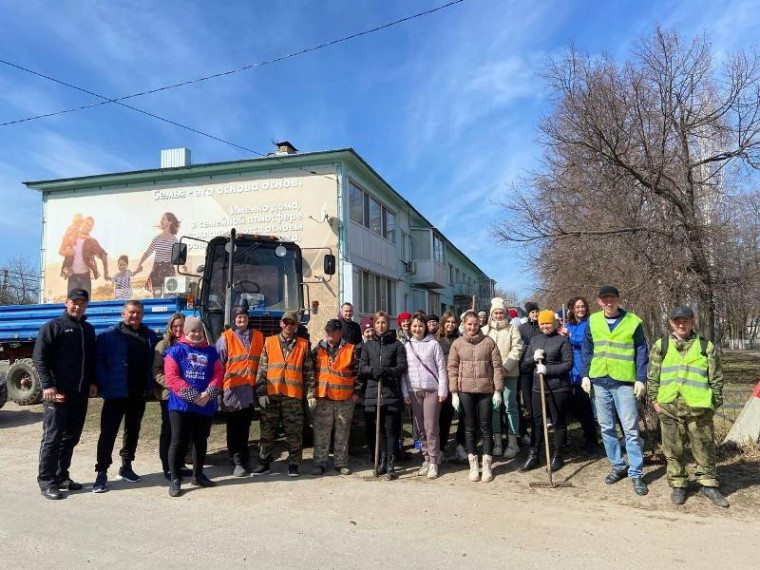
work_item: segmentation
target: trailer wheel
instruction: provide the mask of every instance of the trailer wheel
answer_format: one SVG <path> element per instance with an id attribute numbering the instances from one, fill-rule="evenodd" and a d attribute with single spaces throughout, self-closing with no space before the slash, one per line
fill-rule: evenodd
<path id="1" fill-rule="evenodd" d="M 3 384 L 0 384 L 0 409 L 4 406 L 7 401 L 8 397 L 7 386 L 4 382 Z"/>
<path id="2" fill-rule="evenodd" d="M 30 405 L 39 403 L 42 399 L 42 388 L 41 383 L 33 366 L 32 360 L 27 358 L 15 361 L 9 368 L 6 376 L 8 393 L 10 399 L 20 405 Z"/>

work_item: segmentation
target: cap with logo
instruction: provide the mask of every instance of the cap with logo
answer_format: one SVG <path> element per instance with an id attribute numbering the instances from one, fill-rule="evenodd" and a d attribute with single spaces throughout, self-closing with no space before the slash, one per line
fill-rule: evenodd
<path id="1" fill-rule="evenodd" d="M 292 321 L 298 324 L 299 320 L 298 314 L 294 311 L 289 311 L 284 313 L 281 320 L 286 321 Z"/>
<path id="2" fill-rule="evenodd" d="M 669 319 L 674 320 L 680 318 L 689 319 L 694 320 L 694 314 L 690 307 L 678 307 L 674 308 L 670 314 Z"/>
<path id="3" fill-rule="evenodd" d="M 325 331 L 338 331 L 342 329 L 342 325 L 340 320 L 336 319 L 332 319 L 327 321 L 325 325 Z"/>
<path id="4" fill-rule="evenodd" d="M 89 294 L 87 290 L 79 288 L 70 289 L 66 297 L 71 300 L 75 300 L 82 299 L 89 302 Z"/>

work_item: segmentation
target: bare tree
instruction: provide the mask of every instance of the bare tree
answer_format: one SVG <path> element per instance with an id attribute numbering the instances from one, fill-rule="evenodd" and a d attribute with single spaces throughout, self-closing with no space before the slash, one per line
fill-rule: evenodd
<path id="1" fill-rule="evenodd" d="M 38 303 L 40 280 L 39 273 L 29 259 L 19 255 L 6 259 L 0 266 L 0 305 L 23 304 Z"/>
<path id="2" fill-rule="evenodd" d="M 730 57 L 723 66 L 715 66 L 706 37 L 686 43 L 676 34 L 659 29 L 640 42 L 627 62 L 618 65 L 609 55 L 591 59 L 571 48 L 563 59 L 551 62 L 547 76 L 556 96 L 555 110 L 541 124 L 545 154 L 544 167 L 530 179 L 527 190 L 517 191 L 517 202 L 503 205 L 516 220 L 492 229 L 501 241 L 533 244 L 552 255 L 541 255 L 543 283 L 552 289 L 595 289 L 598 284 L 613 282 L 626 285 L 627 302 L 659 324 L 667 307 L 678 302 L 698 305 L 703 334 L 717 340 L 720 330 L 716 318 L 718 307 L 716 291 L 722 285 L 716 248 L 728 228 L 721 210 L 725 204 L 726 188 L 742 169 L 755 169 L 760 148 L 760 61 L 741 52 Z"/>

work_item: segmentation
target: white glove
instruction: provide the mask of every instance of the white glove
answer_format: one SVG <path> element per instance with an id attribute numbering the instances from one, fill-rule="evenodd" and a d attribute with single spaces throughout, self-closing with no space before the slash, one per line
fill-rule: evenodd
<path id="1" fill-rule="evenodd" d="M 540 375 L 546 375 L 546 366 L 543 364 L 537 364 L 536 367 L 536 372 Z"/>
<path id="2" fill-rule="evenodd" d="M 581 386 L 584 392 L 585 392 L 590 395 L 591 389 L 591 382 L 589 378 L 588 377 L 584 377 L 581 382 Z"/>
<path id="3" fill-rule="evenodd" d="M 269 403 L 269 399 L 267 395 L 263 396 L 260 396 L 258 399 L 259 405 L 262 409 L 266 408 Z"/>
<path id="4" fill-rule="evenodd" d="M 452 396 L 452 405 L 455 410 L 455 411 L 459 412 L 461 407 L 460 400 L 458 393 L 453 393 Z"/>
<path id="5" fill-rule="evenodd" d="M 502 395 L 500 391 L 494 391 L 492 399 L 493 407 L 496 411 L 497 410 L 499 409 L 503 401 L 503 399 Z"/>
<path id="6" fill-rule="evenodd" d="M 314 410 L 316 406 L 317 402 L 316 398 L 309 398 L 307 401 L 308 406 L 310 410 Z"/>
<path id="7" fill-rule="evenodd" d="M 634 385 L 634 394 L 637 399 L 639 399 L 643 398 L 646 393 L 646 387 L 644 383 L 639 381 L 636 381 Z"/>
<path id="8" fill-rule="evenodd" d="M 545 357 L 545 353 L 543 349 L 536 349 L 534 353 L 534 361 L 543 360 Z"/>

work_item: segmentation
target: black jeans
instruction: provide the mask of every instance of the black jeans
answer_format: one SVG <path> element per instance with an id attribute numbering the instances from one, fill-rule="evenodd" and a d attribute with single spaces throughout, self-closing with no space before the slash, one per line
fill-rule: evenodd
<path id="1" fill-rule="evenodd" d="M 57 486 L 57 484 L 70 478 L 69 472 L 74 448 L 79 442 L 85 421 L 88 404 L 88 395 L 68 392 L 64 403 L 43 402 L 43 432 L 40 449 L 39 460 L 38 482 L 41 489 Z"/>
<path id="2" fill-rule="evenodd" d="M 533 372 L 525 374 L 521 374 L 519 380 L 519 388 L 522 396 L 523 408 L 527 414 L 528 420 L 524 419 L 524 415 L 520 413 L 520 435 L 527 435 L 528 429 L 532 422 L 533 380 Z"/>
<path id="3" fill-rule="evenodd" d="M 181 470 L 184 465 L 185 456 L 189 442 L 192 441 L 194 445 L 193 456 L 193 476 L 198 478 L 203 472 L 203 465 L 205 460 L 207 448 L 207 441 L 210 434 L 212 423 L 212 416 L 188 412 L 171 411 L 169 413 L 172 437 L 169 452 L 169 460 L 172 479 L 181 478 Z"/>
<path id="4" fill-rule="evenodd" d="M 400 407 L 382 405 L 380 409 L 380 450 L 382 454 L 391 453 L 396 453 L 398 446 L 400 434 L 401 418 L 401 411 Z M 372 439 L 369 443 L 373 451 L 375 447 L 376 425 L 376 407 L 370 411 L 365 409 L 365 421 L 368 427 L 368 435 L 371 429 Z"/>
<path id="5" fill-rule="evenodd" d="M 460 392 L 459 394 L 462 407 L 465 413 L 465 444 L 468 454 L 477 454 L 476 432 L 479 426 L 483 440 L 483 455 L 492 455 L 493 444 L 492 431 L 492 415 L 493 411 L 492 402 L 493 393 L 472 393 Z"/>
<path id="6" fill-rule="evenodd" d="M 159 439 L 159 455 L 162 466 L 162 470 L 165 472 L 170 472 L 170 466 L 168 457 L 171 440 L 171 425 L 169 420 L 168 405 L 168 400 L 160 400 L 161 416 L 161 423 Z"/>
<path id="7" fill-rule="evenodd" d="M 450 393 L 442 405 L 439 417 L 439 448 L 441 452 L 443 452 L 448 442 L 450 433 L 450 429 L 455 411 L 452 405 L 452 396 Z"/>
<path id="8" fill-rule="evenodd" d="M 107 471 L 112 463 L 112 455 L 119 428 L 124 419 L 123 443 L 120 452 L 122 463 L 131 463 L 134 459 L 139 437 L 142 419 L 145 411 L 146 399 L 142 396 L 131 396 L 133 397 L 104 400 L 101 416 L 101 430 L 97 445 L 97 456 L 96 471 Z"/>
<path id="9" fill-rule="evenodd" d="M 249 458 L 249 445 L 250 430 L 253 414 L 253 407 L 249 407 L 244 409 L 232 411 L 228 411 L 226 415 L 226 437 L 228 453 L 230 461 L 235 465 L 247 465 Z"/>
<path id="10" fill-rule="evenodd" d="M 582 389 L 580 385 L 574 385 L 572 388 L 572 395 L 568 403 L 568 408 L 572 409 L 577 416 L 582 426 L 583 437 L 586 444 L 598 444 L 598 439 L 591 401 L 589 395 Z"/>
<path id="11" fill-rule="evenodd" d="M 565 442 L 567 433 L 566 412 L 571 396 L 571 392 L 567 391 L 546 391 L 547 412 L 551 414 L 554 436 L 554 454 L 561 453 L 563 447 Z M 531 434 L 531 450 L 540 452 L 543 444 L 543 418 L 542 414 L 540 393 L 534 391 L 532 401 L 533 406 L 532 415 L 533 426 Z"/>

